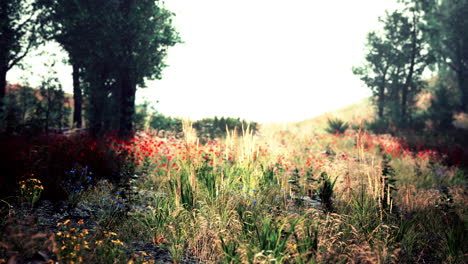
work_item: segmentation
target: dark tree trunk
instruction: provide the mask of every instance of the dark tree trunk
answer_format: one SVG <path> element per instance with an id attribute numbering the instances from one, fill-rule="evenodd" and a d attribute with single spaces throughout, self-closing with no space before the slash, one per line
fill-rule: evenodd
<path id="1" fill-rule="evenodd" d="M 379 86 L 378 105 L 378 115 L 379 119 L 383 119 L 384 115 L 385 96 L 386 77 L 387 72 L 389 67 L 385 67 L 385 68 L 383 72 L 382 82 L 380 88 Z"/>
<path id="2" fill-rule="evenodd" d="M 468 113 L 468 69 L 466 70 L 462 70 L 457 72 L 458 82 L 459 89 L 461 94 L 461 101 L 460 110 L 464 112 Z"/>
<path id="3" fill-rule="evenodd" d="M 384 88 L 382 87 L 381 86 L 379 90 L 378 103 L 378 115 L 379 119 L 383 119 L 384 113 L 384 107 L 385 101 L 384 92 Z"/>
<path id="4" fill-rule="evenodd" d="M 129 70 L 124 70 L 126 71 L 121 72 L 120 76 L 121 80 L 120 85 L 121 83 L 120 106 L 120 113 L 119 132 L 120 136 L 124 138 L 128 138 L 132 136 L 134 131 L 133 130 L 133 117 L 135 113 L 135 105 L 136 85 L 131 79 Z"/>
<path id="5" fill-rule="evenodd" d="M 126 27 L 123 27 L 121 34 L 121 54 L 123 58 L 119 76 L 120 80 L 120 110 L 119 133 L 120 137 L 125 138 L 129 138 L 133 136 L 134 131 L 133 124 L 133 120 L 135 112 L 136 83 L 133 79 L 133 72 L 131 71 L 131 67 L 133 60 L 131 55 L 133 50 L 133 39 L 127 35 L 129 31 Z M 134 0 L 123 0 L 120 8 L 124 18 L 129 18 L 131 9 L 134 5 L 136 1 Z"/>
<path id="6" fill-rule="evenodd" d="M 92 80 L 90 83 L 90 101 L 89 110 L 90 130 L 91 134 L 95 137 L 101 136 L 105 129 L 104 124 L 105 116 L 106 99 L 106 95 L 107 87 L 104 82 L 108 73 L 103 65 L 96 65 L 95 73 L 93 75 Z"/>
<path id="7" fill-rule="evenodd" d="M 4 101 L 6 94 L 6 87 L 7 83 L 6 82 L 6 78 L 7 70 L 1 69 L 0 70 L 0 115 L 3 111 L 4 105 Z"/>
<path id="8" fill-rule="evenodd" d="M 74 106 L 73 119 L 73 123 L 76 128 L 81 128 L 82 126 L 82 91 L 80 85 L 80 77 L 79 68 L 77 64 L 73 64 L 73 92 Z"/>
<path id="9" fill-rule="evenodd" d="M 412 41 L 411 46 L 412 44 L 411 59 L 407 77 L 404 84 L 403 85 L 402 89 L 401 108 L 401 120 L 405 126 L 407 123 L 408 117 L 407 119 L 408 112 L 407 114 L 408 106 L 408 94 L 411 83 L 412 85 L 415 65 L 416 64 L 417 42 L 416 44 L 417 39 L 416 30 L 416 18 L 413 18 L 413 22 Z"/>

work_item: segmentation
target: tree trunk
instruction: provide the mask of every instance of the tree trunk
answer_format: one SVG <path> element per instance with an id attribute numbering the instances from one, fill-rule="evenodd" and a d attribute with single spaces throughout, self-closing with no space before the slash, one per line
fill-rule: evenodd
<path id="1" fill-rule="evenodd" d="M 415 69 L 417 48 L 416 49 L 417 42 L 416 44 L 417 39 L 416 32 L 416 19 L 414 16 L 413 20 L 412 43 L 411 59 L 407 77 L 404 84 L 402 88 L 401 109 L 401 121 L 405 126 L 407 122 L 407 112 L 408 104 L 407 106 L 409 88 L 413 80 L 414 69 L 414 67 Z"/>
<path id="2" fill-rule="evenodd" d="M 458 82 L 459 89 L 461 94 L 461 103 L 460 110 L 464 112 L 468 113 L 468 81 L 467 83 L 468 77 L 468 70 L 462 70 L 457 72 Z"/>
<path id="3" fill-rule="evenodd" d="M 1 69 L 0 72 L 0 114 L 3 113 L 4 104 L 4 100 L 6 95 L 6 87 L 7 83 L 6 82 L 6 78 L 7 70 Z"/>
<path id="4" fill-rule="evenodd" d="M 119 132 L 120 136 L 124 138 L 128 138 L 132 136 L 134 131 L 133 130 L 133 119 L 135 112 L 135 105 L 136 85 L 131 79 L 129 70 L 124 70 L 120 73 L 121 83 L 120 81 L 121 86 L 120 103 L 120 113 Z"/>
<path id="5" fill-rule="evenodd" d="M 389 67 L 388 66 L 384 69 L 383 73 L 381 86 L 379 87 L 378 104 L 378 115 L 379 119 L 383 119 L 384 115 L 385 96 L 386 77 L 387 72 Z"/>
<path id="6" fill-rule="evenodd" d="M 73 65 L 73 94 L 74 104 L 73 121 L 73 125 L 77 128 L 81 128 L 82 126 L 82 91 L 80 85 L 80 77 L 79 68 L 78 66 L 75 62 Z"/>
<path id="7" fill-rule="evenodd" d="M 101 136 L 105 129 L 104 125 L 104 117 L 105 113 L 104 109 L 107 105 L 106 96 L 106 90 L 107 88 L 104 82 L 106 80 L 107 72 L 103 65 L 93 65 L 91 71 L 94 71 L 90 84 L 90 103 L 87 111 L 89 111 L 89 126 L 92 136 L 97 137 Z"/>

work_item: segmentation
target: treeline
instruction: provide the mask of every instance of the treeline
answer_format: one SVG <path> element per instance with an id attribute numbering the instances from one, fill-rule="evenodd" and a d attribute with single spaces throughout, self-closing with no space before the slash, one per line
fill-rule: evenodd
<path id="1" fill-rule="evenodd" d="M 165 8 L 162 1 L 146 0 L 111 0 L 1 0 L 0 5 L 0 118 L 5 119 L 6 74 L 12 67 L 20 65 L 22 60 L 29 52 L 46 43 L 52 41 L 58 42 L 68 54 L 68 63 L 73 66 L 73 105 L 73 122 L 75 127 L 81 127 L 83 118 L 93 135 L 98 136 L 109 130 L 118 130 L 121 137 L 130 136 L 134 131 L 135 105 L 135 95 L 137 87 L 144 87 L 146 79 L 160 79 L 168 47 L 175 45 L 179 41 L 179 37 L 171 22 L 173 14 Z M 84 105 L 85 117 L 81 117 Z"/>
<path id="2" fill-rule="evenodd" d="M 192 122 L 192 126 L 196 131 L 199 138 L 203 140 L 209 140 L 226 137 L 227 133 L 236 133 L 237 135 L 241 135 L 248 129 L 253 133 L 257 132 L 259 127 L 258 123 L 245 121 L 239 118 L 227 117 L 206 118 Z M 179 118 L 169 117 L 155 111 L 149 111 L 147 104 L 143 104 L 137 107 L 137 112 L 135 122 L 136 128 L 141 129 L 150 128 L 159 131 L 163 131 L 175 134 L 181 134 L 183 131 L 183 120 Z"/>
<path id="3" fill-rule="evenodd" d="M 57 79 L 45 79 L 37 90 L 27 86 L 8 85 L 9 93 L 5 96 L 0 129 L 0 134 L 8 136 L 15 135 L 34 135 L 46 133 L 53 129 L 61 130 L 70 126 L 72 108 L 69 99 L 62 89 Z"/>
<path id="4" fill-rule="evenodd" d="M 400 0 L 401 8 L 391 12 L 387 12 L 386 16 L 380 19 L 382 29 L 368 33 L 367 40 L 365 61 L 363 65 L 353 68 L 353 72 L 372 90 L 377 112 L 376 127 L 385 128 L 391 126 L 401 128 L 408 127 L 423 126 L 426 120 L 431 120 L 434 128 L 451 128 L 454 114 L 468 111 L 468 0 Z M 423 89 L 429 89 L 432 95 L 430 107 L 421 113 L 416 106 L 418 96 Z M 424 76 L 428 70 L 436 73 L 435 84 L 429 86 Z"/>

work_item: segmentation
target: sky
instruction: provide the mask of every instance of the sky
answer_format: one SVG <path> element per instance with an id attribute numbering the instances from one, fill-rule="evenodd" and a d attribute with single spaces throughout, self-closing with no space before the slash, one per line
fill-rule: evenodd
<path id="1" fill-rule="evenodd" d="M 196 119 L 216 116 L 235 117 L 263 123 L 301 121 L 350 104 L 370 95 L 370 91 L 352 72 L 352 67 L 361 65 L 364 59 L 366 35 L 369 31 L 379 28 L 378 17 L 385 15 L 385 10 L 395 8 L 395 0 L 282 0 L 165 0 L 165 6 L 175 14 L 173 21 L 183 42 L 169 49 L 165 62 L 168 66 L 163 72 L 161 80 L 147 81 L 147 88 L 137 90 L 137 102 L 148 101 L 154 103 L 157 111 L 169 116 Z M 8 73 L 7 80 L 11 82 L 28 82 L 32 85 L 37 85 L 42 75 L 48 75 L 48 69 L 43 62 L 57 61 L 53 68 L 57 73 L 65 91 L 72 92 L 71 66 L 61 63 L 67 56 L 56 45 L 51 44 L 44 48 L 46 54 L 40 56 L 35 52 L 25 60 L 25 70 L 16 68 Z"/>

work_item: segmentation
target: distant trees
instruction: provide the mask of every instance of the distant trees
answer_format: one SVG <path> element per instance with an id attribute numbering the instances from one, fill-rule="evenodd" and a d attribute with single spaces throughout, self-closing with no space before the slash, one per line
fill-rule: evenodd
<path id="1" fill-rule="evenodd" d="M 258 124 L 255 122 L 248 122 L 239 118 L 223 117 L 219 118 L 215 117 L 213 118 L 205 118 L 197 121 L 193 123 L 193 127 L 197 132 L 197 134 L 201 137 L 212 139 L 217 138 L 221 138 L 226 136 L 227 131 L 235 131 L 238 135 L 242 135 L 243 131 L 249 128 L 249 131 L 256 132 L 258 128 Z"/>
<path id="2" fill-rule="evenodd" d="M 179 40 L 178 35 L 171 23 L 172 13 L 165 9 L 160 2 L 152 0 L 118 0 L 114 1 L 102 0 L 89 1 L 85 0 L 37 0 L 49 12 L 43 16 L 43 20 L 48 26 L 47 34 L 61 44 L 69 54 L 70 62 L 74 68 L 74 86 L 75 98 L 81 103 L 80 94 L 82 90 L 88 102 L 87 109 L 88 124 L 93 134 L 98 135 L 108 129 L 118 129 L 122 138 L 131 135 L 133 131 L 133 117 L 135 113 L 135 95 L 137 86 L 143 86 L 146 78 L 156 79 L 161 78 L 161 72 L 165 65 L 163 61 L 166 55 L 167 48 L 176 44 Z M 76 113 L 75 121 L 78 122 L 80 113 Z"/>
<path id="3" fill-rule="evenodd" d="M 4 112 L 0 124 L 0 133 L 8 136 L 18 134 L 27 134 L 46 133 L 51 129 L 60 129 L 69 126 L 70 109 L 68 100 L 57 79 L 52 77 L 47 77 L 42 82 L 39 89 L 34 89 L 26 86 L 22 87 L 15 85 L 9 85 L 9 91 L 5 98 Z"/>
<path id="4" fill-rule="evenodd" d="M 13 67 L 20 64 L 21 60 L 26 56 L 31 49 L 37 45 L 39 39 L 37 17 L 39 11 L 33 0 L 1 0 L 0 3 L 0 114 L 3 110 L 3 103 L 6 93 L 6 76 L 8 71 Z"/>
<path id="5" fill-rule="evenodd" d="M 388 13 L 382 21 L 384 30 L 371 32 L 367 36 L 367 52 L 364 65 L 353 68 L 353 72 L 372 90 L 376 105 L 378 118 L 385 123 L 389 120 L 399 127 L 411 124 L 416 96 L 424 86 L 421 73 L 428 67 L 441 70 L 440 78 L 449 76 L 444 68 L 448 68 L 456 74 L 460 97 L 458 109 L 462 111 L 468 110 L 468 0 L 419 0 L 415 1 L 401 0 L 404 8 Z M 447 125 L 449 121 L 449 102 L 454 101 L 440 98 L 432 101 L 434 107 L 430 108 L 431 113 L 426 115 L 437 119 L 437 123 Z M 447 88 L 439 85 L 440 90 L 435 93 L 438 97 L 451 95 Z M 444 105 L 445 112 L 440 115 L 435 115 L 435 105 Z"/>
<path id="6" fill-rule="evenodd" d="M 432 0 L 418 0 L 425 11 L 425 15 L 427 39 L 430 45 L 430 51 L 436 56 L 439 67 L 447 67 L 456 74 L 457 83 L 460 96 L 460 100 L 458 110 L 468 112 L 468 0 L 444 0 L 440 1 Z"/>
<path id="7" fill-rule="evenodd" d="M 415 101 L 415 97 L 421 89 L 422 84 L 421 77 L 423 71 L 431 62 L 432 57 L 427 54 L 428 45 L 423 38 L 422 23 L 422 10 L 415 5 L 412 5 L 403 10 L 397 10 L 387 14 L 385 18 L 381 21 L 384 25 L 383 32 L 369 32 L 368 37 L 366 63 L 359 67 L 353 69 L 354 74 L 358 75 L 367 86 L 371 88 L 376 99 L 378 117 L 382 119 L 389 117 L 398 124 L 403 125 L 407 125 L 411 120 L 411 112 Z"/>

